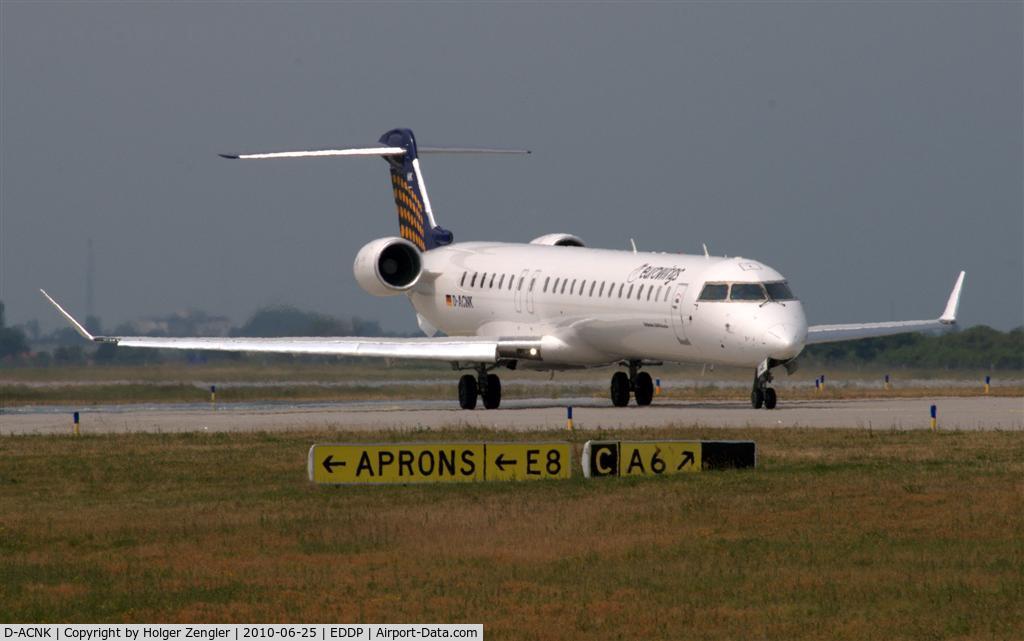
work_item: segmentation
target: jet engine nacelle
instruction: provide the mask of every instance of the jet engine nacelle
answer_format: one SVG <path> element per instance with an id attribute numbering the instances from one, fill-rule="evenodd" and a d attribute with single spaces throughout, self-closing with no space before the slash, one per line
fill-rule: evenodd
<path id="1" fill-rule="evenodd" d="M 418 282 L 422 272 L 422 257 L 420 251 L 413 243 L 398 237 L 387 237 L 372 241 L 364 246 L 356 255 L 353 267 L 355 277 L 360 286 L 367 292 L 375 296 L 388 296 L 395 295 L 408 291 Z"/>
<path id="2" fill-rule="evenodd" d="M 541 236 L 530 241 L 531 244 L 554 246 L 566 246 L 585 247 L 584 241 L 575 235 L 564 233 L 552 233 Z"/>

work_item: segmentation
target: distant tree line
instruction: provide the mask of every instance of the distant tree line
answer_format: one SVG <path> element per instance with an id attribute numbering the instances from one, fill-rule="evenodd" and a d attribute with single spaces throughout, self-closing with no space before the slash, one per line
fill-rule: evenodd
<path id="1" fill-rule="evenodd" d="M 909 334 L 806 347 L 800 358 L 803 363 L 835 366 L 867 366 L 941 369 L 1024 370 L 1024 326 L 1005 333 L 981 325 L 940 335 Z M 45 335 L 38 331 L 38 322 L 31 321 L 22 327 L 7 327 L 3 305 L 0 301 L 0 364 L 10 365 L 115 364 L 142 364 L 173 360 L 189 361 L 262 359 L 291 360 L 290 356 L 250 356 L 228 353 L 175 352 L 158 350 L 121 348 L 108 344 L 93 346 L 86 343 L 72 329 L 64 327 Z M 319 336 L 386 336 L 378 322 L 354 317 L 347 319 L 286 306 L 259 309 L 241 326 L 228 329 L 226 335 L 241 337 Z M 162 329 L 143 333 L 158 336 L 181 336 L 196 335 L 194 323 L 210 323 L 213 318 L 199 311 L 173 317 L 173 322 L 149 323 Z M 117 327 L 113 333 L 118 336 L 137 333 L 136 327 L 129 323 Z M 100 319 L 86 319 L 91 332 L 102 333 Z"/>
<path id="2" fill-rule="evenodd" d="M 0 359 L 15 357 L 28 351 L 29 347 L 25 333 L 18 328 L 7 327 L 6 323 L 4 302 L 0 301 Z"/>
<path id="3" fill-rule="evenodd" d="M 380 336 L 384 334 L 378 322 L 366 320 L 354 316 L 350 319 L 344 319 L 320 313 L 305 311 L 289 306 L 261 308 L 240 327 L 231 330 L 230 336 L 247 337 L 318 336 Z"/>
<path id="4" fill-rule="evenodd" d="M 827 365 L 901 367 L 928 369 L 961 369 L 1024 370 L 1024 326 L 1007 332 L 1001 332 L 982 324 L 964 330 L 935 335 L 916 333 L 808 346 L 800 357 L 801 361 Z"/>
<path id="5" fill-rule="evenodd" d="M 3 303 L 0 301 L 0 364 L 41 366 L 75 364 L 132 364 L 139 365 L 169 361 L 205 362 L 209 360 L 243 360 L 250 358 L 289 360 L 289 356 L 251 356 L 222 352 L 177 352 L 161 350 L 120 348 L 112 344 L 89 345 L 70 327 L 62 327 L 47 334 L 40 332 L 38 321 L 30 321 L 21 327 L 6 327 Z M 347 319 L 287 306 L 277 306 L 259 309 L 242 326 L 227 328 L 219 334 L 240 337 L 319 336 L 387 336 L 377 321 L 366 320 L 356 316 Z M 113 330 L 112 335 L 189 336 L 204 334 L 203 328 L 220 319 L 199 311 L 169 316 L 156 322 L 152 321 L 121 324 Z M 101 320 L 91 317 L 85 321 L 89 331 L 98 334 L 104 334 Z"/>

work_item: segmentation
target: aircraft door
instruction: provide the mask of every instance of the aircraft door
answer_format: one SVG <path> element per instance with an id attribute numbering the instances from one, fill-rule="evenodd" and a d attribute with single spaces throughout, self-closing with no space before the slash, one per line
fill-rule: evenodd
<path id="1" fill-rule="evenodd" d="M 525 290 L 528 286 L 528 278 L 529 270 L 523 270 L 518 277 L 514 286 L 514 303 L 515 311 L 519 313 L 523 312 L 523 303 L 526 292 Z"/>
<path id="2" fill-rule="evenodd" d="M 687 336 L 686 329 L 689 320 L 683 305 L 688 286 L 685 282 L 678 284 L 672 297 L 671 310 L 672 325 L 676 336 L 680 344 L 689 345 L 690 342 Z"/>
<path id="3" fill-rule="evenodd" d="M 526 286 L 527 290 L 526 295 L 526 305 L 528 313 L 535 314 L 534 297 L 535 289 L 540 281 L 541 270 L 535 270 L 529 282 Z"/>

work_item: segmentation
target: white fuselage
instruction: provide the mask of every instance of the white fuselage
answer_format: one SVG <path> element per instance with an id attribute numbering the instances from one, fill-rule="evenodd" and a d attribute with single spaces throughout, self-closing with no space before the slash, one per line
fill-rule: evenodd
<path id="1" fill-rule="evenodd" d="M 628 360 L 690 362 L 755 367 L 769 357 L 781 361 L 795 357 L 804 348 L 808 326 L 800 301 L 698 301 L 704 283 L 755 283 L 784 281 L 783 275 L 763 264 L 751 259 L 492 242 L 468 242 L 434 249 L 423 254 L 423 275 L 407 294 L 422 320 L 451 336 L 543 337 L 543 361 L 521 362 L 521 366 L 544 368 L 588 367 Z"/>

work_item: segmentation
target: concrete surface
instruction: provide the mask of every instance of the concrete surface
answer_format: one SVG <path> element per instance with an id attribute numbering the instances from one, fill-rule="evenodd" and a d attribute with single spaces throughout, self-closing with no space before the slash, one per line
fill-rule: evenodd
<path id="1" fill-rule="evenodd" d="M 5 408 L 0 415 L 0 435 L 25 434 L 70 434 L 72 429 L 71 411 L 80 410 L 82 433 L 217 431 L 338 430 L 342 431 L 431 429 L 460 426 L 510 430 L 565 429 L 566 405 L 574 405 L 574 424 L 579 430 L 622 429 L 669 426 L 815 428 L 930 429 L 929 405 L 937 404 L 939 430 L 1024 430 L 1024 398 L 954 398 L 784 401 L 774 410 L 753 410 L 745 402 L 656 401 L 651 407 L 613 408 L 608 401 L 590 398 L 507 400 L 499 410 L 462 411 L 452 400 L 282 404 L 195 405 L 181 404 L 74 407 Z"/>

